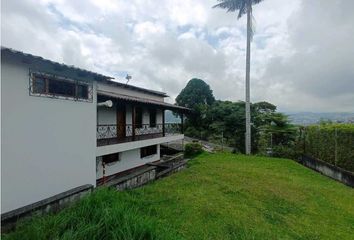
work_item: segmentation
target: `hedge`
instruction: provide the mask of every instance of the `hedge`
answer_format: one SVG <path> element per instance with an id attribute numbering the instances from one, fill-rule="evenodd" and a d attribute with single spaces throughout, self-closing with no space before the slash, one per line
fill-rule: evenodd
<path id="1" fill-rule="evenodd" d="M 185 157 L 193 157 L 203 152 L 202 145 L 198 143 L 189 143 L 185 145 L 184 154 Z"/>
<path id="2" fill-rule="evenodd" d="M 331 164 L 350 171 L 354 172 L 354 124 L 326 124 L 320 125 L 310 126 L 305 128 L 304 137 L 304 153 L 308 155 L 319 159 L 327 162 Z"/>

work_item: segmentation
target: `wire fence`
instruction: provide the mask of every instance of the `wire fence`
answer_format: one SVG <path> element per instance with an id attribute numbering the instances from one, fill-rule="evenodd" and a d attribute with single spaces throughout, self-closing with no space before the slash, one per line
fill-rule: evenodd
<path id="1" fill-rule="evenodd" d="M 329 124 L 327 125 L 320 125 L 305 127 L 300 130 L 300 134 L 302 142 L 303 154 L 322 160 L 331 164 L 350 171 L 354 171 L 354 124 Z"/>

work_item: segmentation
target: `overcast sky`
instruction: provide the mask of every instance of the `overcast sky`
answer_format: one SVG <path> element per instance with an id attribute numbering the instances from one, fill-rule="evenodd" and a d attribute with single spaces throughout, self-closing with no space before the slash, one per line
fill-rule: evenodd
<path id="1" fill-rule="evenodd" d="M 172 102 L 190 78 L 201 78 L 211 86 L 217 99 L 228 100 L 244 100 L 245 52 L 245 17 L 237 21 L 236 14 L 211 8 L 217 0 L 96 0 L 2 0 L 1 17 L 1 29 L 2 45 L 67 64 L 73 65 L 114 77 L 121 82 L 125 82 L 124 77 L 128 72 L 132 77 L 131 84 L 166 92 L 172 97 L 166 101 Z M 266 0 L 254 8 L 255 26 L 255 36 L 252 44 L 251 77 L 251 102 L 264 100 L 276 104 L 281 111 L 304 111 L 323 112 L 354 111 L 354 0 Z"/>

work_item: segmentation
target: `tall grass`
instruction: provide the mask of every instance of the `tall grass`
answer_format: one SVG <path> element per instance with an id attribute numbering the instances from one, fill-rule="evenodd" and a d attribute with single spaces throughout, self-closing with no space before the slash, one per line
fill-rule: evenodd
<path id="1" fill-rule="evenodd" d="M 248 156 L 225 153 L 216 153 L 212 154 L 202 153 L 191 161 L 185 170 L 137 189 L 122 192 L 106 189 L 99 189 L 73 206 L 53 215 L 36 218 L 19 226 L 16 231 L 5 236 L 4 239 L 158 239 L 189 239 L 193 240 L 216 239 L 228 240 L 237 239 L 329 239 L 352 240 L 354 229 L 354 190 L 289 160 L 276 158 Z"/>
<path id="2" fill-rule="evenodd" d="M 177 234 L 170 230 L 159 226 L 157 222 L 139 213 L 137 208 L 129 203 L 134 202 L 134 196 L 123 192 L 118 192 L 112 189 L 103 188 L 97 190 L 92 194 L 86 197 L 79 202 L 64 210 L 57 214 L 52 214 L 40 217 L 38 216 L 29 221 L 25 220 L 19 223 L 15 231 L 6 235 L 2 235 L 3 239 L 36 239 L 97 239 L 120 239 L 124 240 L 129 239 L 178 239 Z"/>

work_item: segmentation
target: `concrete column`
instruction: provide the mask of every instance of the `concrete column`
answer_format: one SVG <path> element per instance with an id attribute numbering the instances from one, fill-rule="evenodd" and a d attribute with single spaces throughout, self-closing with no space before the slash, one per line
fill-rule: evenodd
<path id="1" fill-rule="evenodd" d="M 162 131 L 164 137 L 165 135 L 165 109 L 162 109 Z"/>

